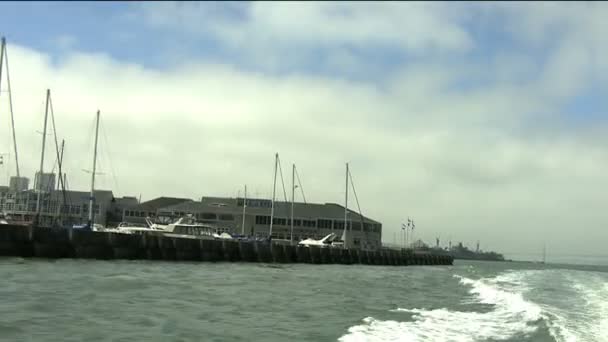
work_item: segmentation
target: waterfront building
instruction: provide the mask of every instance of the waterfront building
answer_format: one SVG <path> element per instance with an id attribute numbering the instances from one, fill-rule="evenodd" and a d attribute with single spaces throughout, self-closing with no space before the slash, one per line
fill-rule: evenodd
<path id="1" fill-rule="evenodd" d="M 267 237 L 270 229 L 270 220 L 272 201 L 265 199 L 246 199 L 245 219 L 243 221 L 243 206 L 245 202 L 245 198 L 203 197 L 201 201 L 167 198 L 159 198 L 152 201 L 143 203 L 137 207 L 126 209 L 123 218 L 125 222 L 140 223 L 148 216 L 156 221 L 167 222 L 186 215 L 192 215 L 200 222 L 216 226 L 220 232 L 227 232 L 262 237 Z M 295 202 L 294 210 L 293 240 L 298 241 L 308 238 L 319 239 L 331 233 L 341 237 L 344 227 L 344 217 L 345 211 L 342 205 L 331 203 L 320 204 Z M 347 235 L 348 245 L 358 248 L 369 250 L 381 248 L 382 227 L 381 223 L 348 210 Z M 272 238 L 277 239 L 291 240 L 291 203 L 275 201 Z M 178 203 L 162 206 L 163 202 L 168 203 L 170 199 Z M 153 203 L 156 205 L 152 206 L 145 203 Z"/>
<path id="2" fill-rule="evenodd" d="M 146 218 L 149 218 L 156 222 L 161 223 L 171 223 L 170 221 L 164 220 L 160 222 L 157 216 L 158 210 L 161 208 L 167 207 L 184 202 L 191 201 L 192 199 L 168 197 L 159 197 L 159 198 L 125 207 L 122 213 L 122 221 L 134 224 L 146 224 Z"/>
<path id="3" fill-rule="evenodd" d="M 90 192 L 68 190 L 64 192 L 60 190 L 40 191 L 40 207 L 39 226 L 47 227 L 56 226 L 70 226 L 76 224 L 87 224 L 88 217 Z M 0 212 L 15 221 L 27 223 L 33 222 L 37 214 L 38 191 L 31 189 L 20 191 L 12 191 L 11 187 L 2 186 L 0 190 Z M 134 197 L 128 197 L 116 198 L 111 190 L 96 190 L 94 206 L 94 223 L 106 226 L 116 225 L 121 221 L 124 208 L 135 205 L 139 201 Z M 40 181 L 50 186 L 55 177 L 40 177 Z"/>

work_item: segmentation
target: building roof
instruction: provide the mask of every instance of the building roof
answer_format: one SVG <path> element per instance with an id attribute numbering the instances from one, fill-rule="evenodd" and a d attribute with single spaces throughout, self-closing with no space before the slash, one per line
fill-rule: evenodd
<path id="1" fill-rule="evenodd" d="M 193 201 L 190 199 L 182 198 L 164 197 L 160 197 L 155 199 L 148 201 L 140 203 L 140 204 L 128 207 L 129 210 L 148 211 L 154 212 L 160 208 L 166 207 L 179 204 L 180 203 L 189 202 Z"/>
<path id="2" fill-rule="evenodd" d="M 77 191 L 67 190 L 65 191 L 67 202 L 72 204 L 79 203 L 88 202 L 90 197 L 90 192 L 86 191 Z M 94 194 L 96 202 L 101 203 L 111 202 L 114 199 L 113 192 L 109 190 L 95 190 Z M 36 191 L 32 189 L 15 193 L 20 197 L 33 196 L 37 195 Z M 63 195 L 61 190 L 52 190 L 50 193 L 51 198 L 62 198 Z M 49 196 L 48 194 L 44 196 Z"/>
<path id="3" fill-rule="evenodd" d="M 137 198 L 136 197 L 128 196 L 124 196 L 124 197 L 115 199 L 115 204 L 119 206 L 129 207 L 138 205 L 139 203 Z"/>
<path id="4" fill-rule="evenodd" d="M 218 213 L 233 213 L 242 211 L 242 206 L 238 206 L 238 202 L 243 198 L 208 197 L 204 197 L 199 201 L 190 201 L 159 208 L 164 212 L 178 212 L 199 213 L 207 211 Z M 333 203 L 324 203 L 326 204 L 294 202 L 294 217 L 301 218 L 312 218 L 344 219 L 344 206 Z M 275 201 L 274 217 L 289 217 L 291 214 L 291 202 L 287 202 Z M 268 215 L 270 211 L 269 207 L 258 207 L 248 204 L 247 209 L 248 214 Z M 357 212 L 349 209 L 349 220 L 358 220 L 360 216 Z M 262 199 L 248 199 L 248 203 L 255 201 L 267 202 L 268 206 L 271 200 Z M 364 216 L 364 220 L 371 223 L 381 223 Z"/>
<path id="5" fill-rule="evenodd" d="M 78 203 L 85 202 L 89 201 L 90 192 L 86 191 L 80 191 L 66 190 L 66 195 L 68 203 Z M 111 202 L 114 197 L 112 190 L 94 190 L 95 201 L 99 203 L 107 202 Z M 51 193 L 53 197 L 57 196 L 58 198 L 62 196 L 62 190 L 53 190 Z"/>

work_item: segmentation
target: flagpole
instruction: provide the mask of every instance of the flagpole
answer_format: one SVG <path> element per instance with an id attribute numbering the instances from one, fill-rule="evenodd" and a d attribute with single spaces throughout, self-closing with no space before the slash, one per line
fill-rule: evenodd
<path id="1" fill-rule="evenodd" d="M 414 243 L 415 243 L 414 233 L 415 223 L 414 225 L 414 221 L 412 218 L 411 225 L 411 237 L 413 241 L 411 242 Z"/>
<path id="2" fill-rule="evenodd" d="M 401 226 L 401 242 L 400 246 L 401 245 L 404 250 L 405 246 L 405 236 L 404 223 L 402 223 Z"/>

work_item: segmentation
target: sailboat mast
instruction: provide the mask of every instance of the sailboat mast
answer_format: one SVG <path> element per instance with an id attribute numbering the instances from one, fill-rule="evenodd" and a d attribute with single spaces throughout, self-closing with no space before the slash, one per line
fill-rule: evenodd
<path id="1" fill-rule="evenodd" d="M 4 58 L 4 54 L 6 42 L 5 37 L 2 37 L 0 43 L 0 88 L 1 90 L 2 76 L 3 62 Z"/>
<path id="2" fill-rule="evenodd" d="M 348 198 L 349 178 L 349 165 L 350 164 L 346 163 L 346 167 L 345 188 L 345 206 L 344 218 L 345 216 L 344 223 L 344 228 L 342 236 L 344 247 L 346 247 L 346 234 L 347 226 L 348 206 Z"/>
<path id="3" fill-rule="evenodd" d="M 243 212 L 241 236 L 245 234 L 245 220 L 247 201 L 247 185 L 245 185 L 244 188 L 244 193 Z"/>
<path id="4" fill-rule="evenodd" d="M 276 190 L 276 179 L 277 175 L 278 159 L 279 157 L 277 152 L 275 155 L 274 178 L 273 185 L 273 192 L 271 206 L 270 228 L 269 231 L 269 237 L 270 239 L 272 235 L 273 221 L 274 213 L 274 209 Z"/>
<path id="5" fill-rule="evenodd" d="M 12 99 L 12 92 L 11 87 L 9 70 L 8 57 L 6 50 L 6 40 L 2 36 L 0 46 L 0 88 L 1 90 L 2 70 L 5 63 L 6 65 L 6 71 L 7 85 L 9 105 L 12 131 L 13 143 L 15 158 L 16 175 L 19 179 L 20 173 L 18 159 L 18 153 L 16 139 L 13 108 Z M 6 62 L 4 63 L 5 58 Z"/>
<path id="6" fill-rule="evenodd" d="M 91 189 L 89 201 L 89 214 L 88 225 L 90 229 L 93 224 L 94 214 L 93 216 L 94 194 L 95 177 L 96 169 L 97 150 L 98 142 L 98 134 L 99 124 L 100 112 L 98 109 L 96 116 L 96 126 L 95 135 L 94 152 L 93 165 L 91 183 Z"/>
<path id="7" fill-rule="evenodd" d="M 290 239 L 291 243 L 293 243 L 294 220 L 294 210 L 295 190 L 295 164 L 292 164 L 292 182 L 291 211 L 291 221 L 290 219 L 291 224 L 291 228 Z"/>
<path id="8" fill-rule="evenodd" d="M 543 244 L 543 260 L 542 258 L 543 265 L 546 261 L 546 244 Z"/>
<path id="9" fill-rule="evenodd" d="M 42 144 L 40 166 L 38 180 L 37 188 L 38 188 L 36 207 L 36 212 L 35 223 L 38 224 L 41 209 L 40 204 L 42 188 L 43 169 L 44 163 L 44 157 L 46 140 L 47 128 L 48 117 L 50 96 L 50 89 L 47 89 L 46 96 L 46 102 L 44 122 L 42 138 Z"/>

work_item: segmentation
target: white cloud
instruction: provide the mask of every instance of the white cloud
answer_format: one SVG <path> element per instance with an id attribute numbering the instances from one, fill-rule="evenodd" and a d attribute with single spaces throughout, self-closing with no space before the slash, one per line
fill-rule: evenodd
<path id="1" fill-rule="evenodd" d="M 253 2 L 229 6 L 223 9 L 217 5 L 203 5 L 196 3 L 178 3 L 144 4 L 139 7 L 143 19 L 152 26 L 191 34 L 201 37 L 213 37 L 219 41 L 221 47 L 227 48 L 234 54 L 243 54 L 258 65 L 269 69 L 305 63 L 320 49 L 333 49 L 340 46 L 367 49 L 390 48 L 418 55 L 430 52 L 443 53 L 460 53 L 473 48 L 473 42 L 470 36 L 459 24 L 460 17 L 454 13 L 464 13 L 464 7 L 434 3 L 386 3 L 300 2 L 272 3 Z"/>

